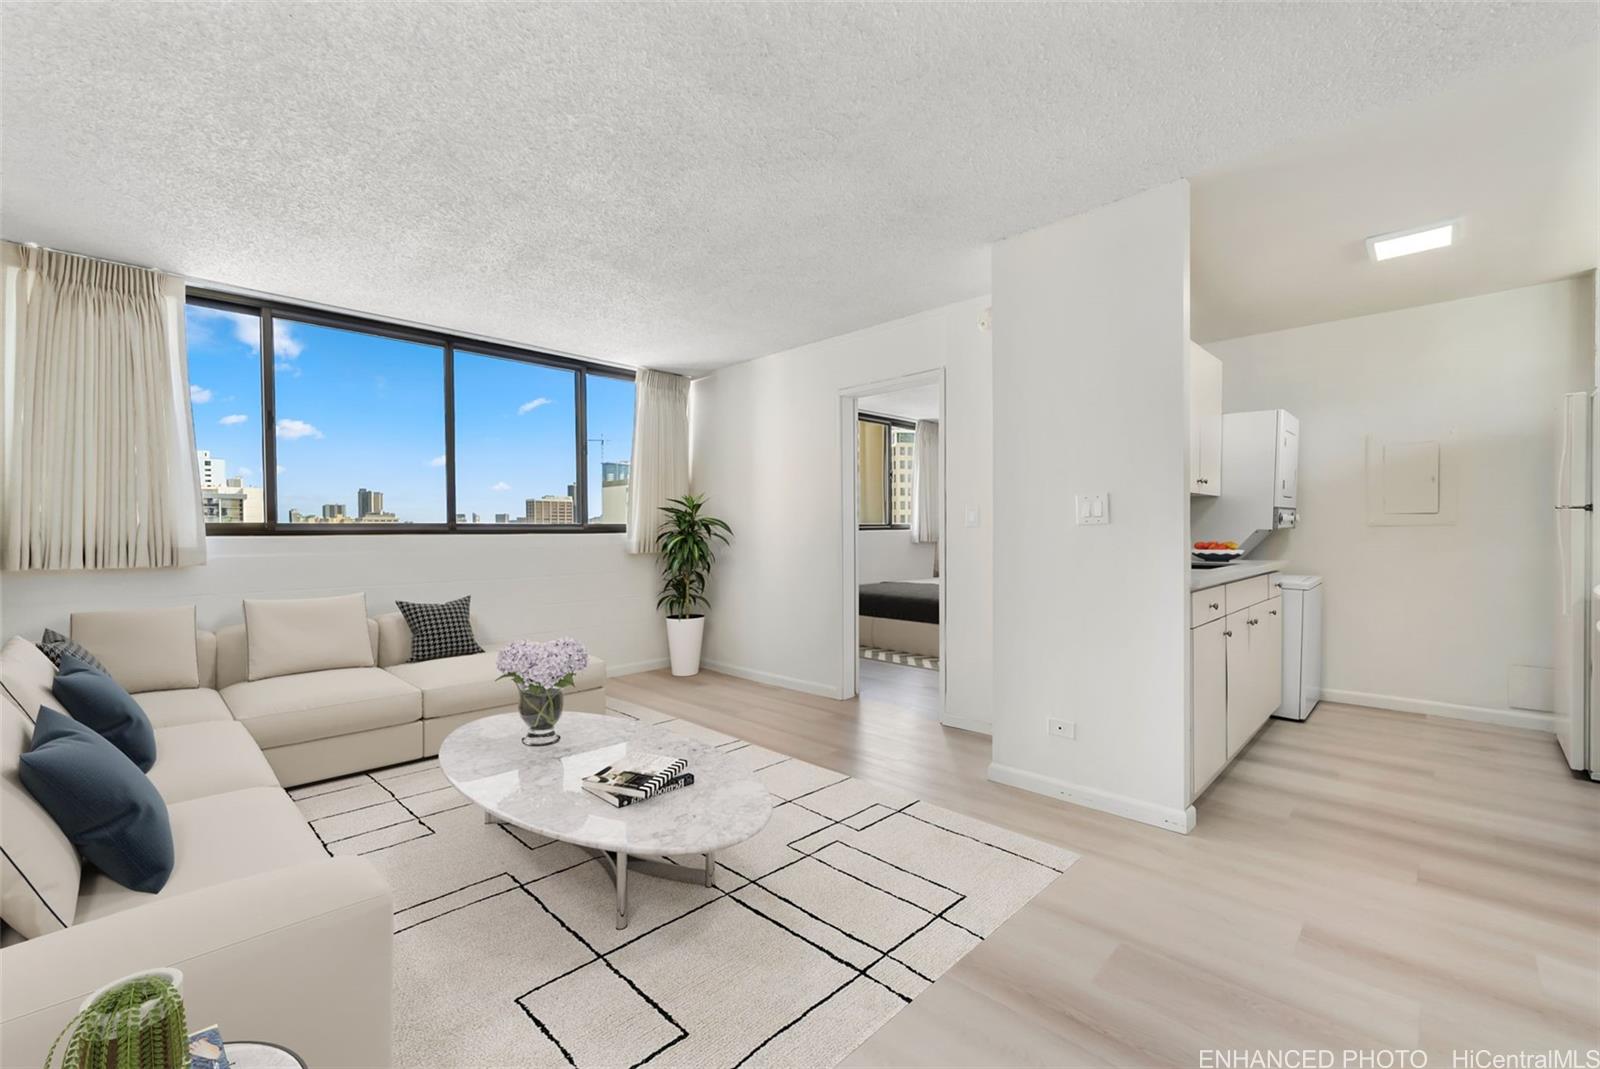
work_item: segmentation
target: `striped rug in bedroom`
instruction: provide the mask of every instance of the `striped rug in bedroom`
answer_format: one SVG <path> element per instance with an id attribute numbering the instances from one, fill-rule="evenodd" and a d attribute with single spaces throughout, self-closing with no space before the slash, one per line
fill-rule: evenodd
<path id="1" fill-rule="evenodd" d="M 937 656 L 932 657 L 873 647 L 859 647 L 860 658 L 938 671 L 940 666 L 940 660 Z"/>

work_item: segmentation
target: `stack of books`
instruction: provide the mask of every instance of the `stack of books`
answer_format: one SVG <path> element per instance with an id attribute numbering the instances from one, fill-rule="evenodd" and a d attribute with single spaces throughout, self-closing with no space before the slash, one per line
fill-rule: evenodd
<path id="1" fill-rule="evenodd" d="M 630 755 L 625 763 L 604 768 L 584 778 L 583 789 L 611 805 L 620 808 L 650 799 L 658 795 L 692 785 L 694 781 L 694 773 L 687 771 L 687 759 L 653 754 Z"/>

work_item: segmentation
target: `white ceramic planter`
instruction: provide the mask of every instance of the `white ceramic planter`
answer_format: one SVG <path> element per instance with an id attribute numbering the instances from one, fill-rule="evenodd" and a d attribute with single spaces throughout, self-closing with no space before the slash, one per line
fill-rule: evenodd
<path id="1" fill-rule="evenodd" d="M 702 614 L 687 618 L 667 618 L 666 622 L 671 666 L 671 673 L 675 676 L 692 676 L 699 672 L 704 632 L 705 618 Z"/>

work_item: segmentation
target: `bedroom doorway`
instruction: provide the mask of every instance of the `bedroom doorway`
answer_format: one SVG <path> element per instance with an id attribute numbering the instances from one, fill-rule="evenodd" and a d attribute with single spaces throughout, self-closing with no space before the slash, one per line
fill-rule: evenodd
<path id="1" fill-rule="evenodd" d="M 891 708 L 936 721 L 944 714 L 946 652 L 943 617 L 945 563 L 940 552 L 945 510 L 941 429 L 944 407 L 942 371 L 849 390 L 842 407 L 852 469 L 847 473 L 850 507 L 846 509 L 847 577 L 852 580 L 847 591 L 850 684 L 865 713 Z"/>

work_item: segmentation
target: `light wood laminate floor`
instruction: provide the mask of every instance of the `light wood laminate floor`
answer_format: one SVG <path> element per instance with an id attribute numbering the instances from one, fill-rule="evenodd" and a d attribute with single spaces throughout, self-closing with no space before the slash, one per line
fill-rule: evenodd
<path id="1" fill-rule="evenodd" d="M 858 689 L 863 714 L 872 715 L 878 706 L 890 707 L 889 713 L 897 709 L 913 712 L 926 719 L 937 721 L 942 711 L 942 700 L 940 692 L 940 674 L 938 670 L 883 662 L 866 658 L 859 658 Z"/>
<path id="2" fill-rule="evenodd" d="M 1207 1048 L 1426 1049 L 1430 1065 L 1450 1067 L 1457 1048 L 1507 1052 L 1600 1047 L 1600 785 L 1573 780 L 1548 734 L 1324 703 L 1306 724 L 1274 721 L 1198 804 L 1198 829 L 1183 837 L 986 781 L 988 737 L 943 727 L 918 713 L 809 696 L 707 672 L 686 680 L 655 672 L 610 680 L 611 693 L 855 776 L 892 782 L 938 804 L 1068 847 L 1084 858 L 859 1048 L 847 1066 L 1196 1065 Z"/>

